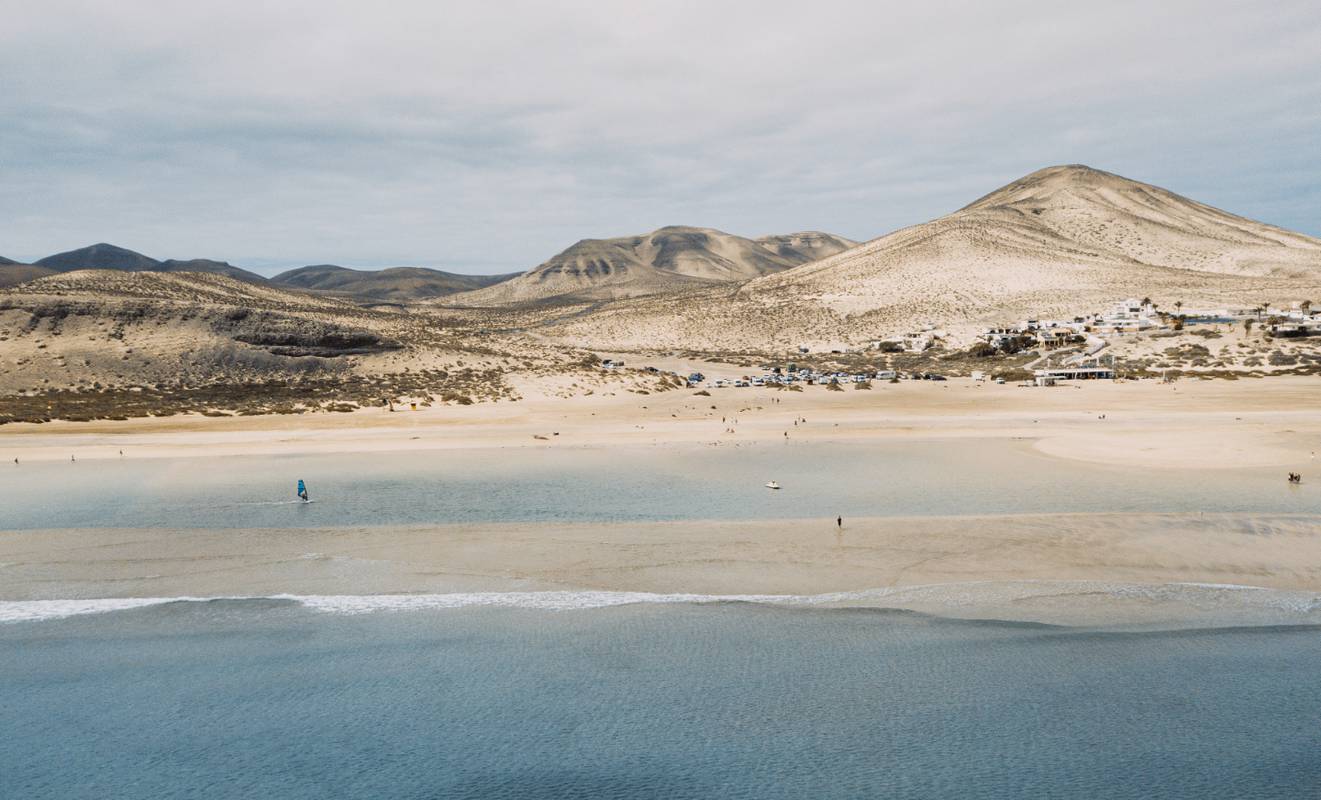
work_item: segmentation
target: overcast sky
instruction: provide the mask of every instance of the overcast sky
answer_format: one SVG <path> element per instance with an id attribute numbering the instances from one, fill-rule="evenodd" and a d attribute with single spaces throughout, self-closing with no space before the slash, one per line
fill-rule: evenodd
<path id="1" fill-rule="evenodd" d="M 703 225 L 747 236 L 816 228 L 862 240 L 941 215 L 1043 165 L 1079 162 L 1158 185 L 1246 216 L 1321 236 L 1321 6 L 1314 0 L 1243 2 L 777 2 L 401 2 L 193 0 L 0 1 L 0 255 L 26 260 L 102 240 L 162 258 L 210 257 L 260 269 L 328 262 L 359 266 L 425 265 L 465 272 L 503 272 L 530 268 L 578 239 L 645 232 L 667 224 Z"/>

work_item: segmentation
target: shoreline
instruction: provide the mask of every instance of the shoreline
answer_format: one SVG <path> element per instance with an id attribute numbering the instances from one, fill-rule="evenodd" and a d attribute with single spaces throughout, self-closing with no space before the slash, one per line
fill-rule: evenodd
<path id="1" fill-rule="evenodd" d="M 1244 592 L 1265 592 L 1248 600 L 1291 596 L 1298 602 L 1258 608 L 1254 619 L 1309 620 L 1321 610 L 1321 515 L 1061 514 L 853 519 L 842 531 L 823 521 L 662 522 L 639 524 L 517 524 L 291 529 L 63 529 L 0 533 L 0 602 L 304 596 L 386 598 L 528 593 L 680 595 L 690 597 L 843 595 L 841 603 L 867 606 L 870 599 L 945 616 L 951 611 L 1005 619 L 1079 619 L 1136 620 L 1185 616 L 1238 617 L 1250 610 L 1233 608 Z"/>
<path id="2" fill-rule="evenodd" d="M 978 581 L 808 595 L 707 595 L 609 591 L 551 591 L 360 595 L 240 595 L 0 601 L 0 625 L 58 620 L 178 604 L 208 606 L 213 603 L 293 603 L 311 611 L 335 615 L 357 615 L 473 609 L 490 609 L 553 612 L 591 611 L 630 606 L 719 606 L 744 603 L 788 610 L 900 612 L 950 621 L 1040 625 L 1055 628 L 1108 628 L 1112 630 L 1162 632 L 1193 629 L 1250 628 L 1321 630 L 1321 592 L 1276 590 L 1247 585 L 1190 583 L 1134 584 L 1076 581 Z M 1149 606 L 1135 609 L 1134 602 Z"/>
<path id="3" fill-rule="evenodd" d="M 832 524 L 790 519 L 624 523 L 457 524 L 297 529 L 83 529 L 0 531 L 0 601 L 236 595 L 427 595 L 470 592 L 598 591 L 709 595 L 816 595 L 833 592 L 890 590 L 918 585 L 959 586 L 1049 581 L 1139 585 L 1227 584 L 1290 592 L 1321 592 L 1321 520 L 1284 514 L 1057 513 L 954 517 L 857 517 L 837 532 Z M 146 458 L 186 458 L 210 470 L 238 469 L 225 456 L 448 451 L 532 458 L 555 449 L 598 459 L 612 448 L 661 448 L 668 459 L 698 459 L 712 447 L 752 447 L 809 446 L 880 446 L 894 442 L 1006 440 L 1042 456 L 1132 471 L 1209 470 L 1304 472 L 1304 491 L 1319 479 L 1312 453 L 1321 451 L 1321 384 L 1310 378 L 1254 382 L 1105 384 L 1036 389 L 959 382 L 898 384 L 867 391 L 670 393 L 584 397 L 388 413 L 382 409 L 301 418 L 165 418 L 105 423 L 59 423 L 0 427 L 0 472 L 34 462 Z M 986 607 L 1014 617 L 1046 602 L 1005 596 Z M 1127 600 L 1115 614 L 1143 616 L 1142 603 Z"/>
<path id="4" fill-rule="evenodd" d="M 239 455 L 433 451 L 504 448 L 533 452 L 545 448 L 645 445 L 736 446 L 754 442 L 847 442 L 940 439 L 1032 439 L 1037 450 L 1052 457 L 1147 468 L 1195 469 L 1274 466 L 1301 471 L 1321 452 L 1321 382 L 1308 378 L 1279 378 L 1261 382 L 1105 383 L 1030 389 L 958 380 L 933 384 L 910 382 L 863 391 L 782 392 L 726 389 L 702 397 L 685 390 L 643 396 L 627 394 L 428 408 L 391 413 L 383 409 L 292 417 L 169 417 L 81 423 L 21 423 L 0 427 L 0 469 L 8 462 L 120 458 L 179 458 Z"/>

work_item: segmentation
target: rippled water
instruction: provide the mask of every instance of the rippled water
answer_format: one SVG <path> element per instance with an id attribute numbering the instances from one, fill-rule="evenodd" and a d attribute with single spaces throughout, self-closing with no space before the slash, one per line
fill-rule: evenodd
<path id="1" fill-rule="evenodd" d="M 1143 633 L 943 620 L 896 612 L 792 609 L 743 604 L 634 606 L 573 611 L 471 608 L 341 615 L 279 600 L 175 604 L 44 622 L 0 624 L 0 795 L 27 798 L 503 798 L 1217 798 L 1313 797 L 1321 778 L 1321 632 L 1314 628 L 1261 628 Z"/>
<path id="2" fill-rule="evenodd" d="M 1036 453 L 1023 442 L 936 442 L 771 444 L 694 450 L 669 448 L 524 449 L 415 453 L 121 460 L 0 465 L 0 529 L 100 527 L 282 528 L 351 525 L 529 521 L 620 522 L 648 520 L 801 518 L 806 517 L 1083 512 L 1220 512 L 1321 513 L 1321 483 L 1289 487 L 1275 471 L 1204 470 L 1188 471 L 1111 468 L 1054 459 Z M 294 486 L 305 478 L 315 503 L 294 503 Z M 775 493 L 763 487 L 773 478 L 785 488 Z"/>

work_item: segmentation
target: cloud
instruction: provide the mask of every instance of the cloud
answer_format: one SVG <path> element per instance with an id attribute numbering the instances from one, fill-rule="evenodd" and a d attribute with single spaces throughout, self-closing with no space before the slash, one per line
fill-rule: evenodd
<path id="1" fill-rule="evenodd" d="M 105 239 L 161 257 L 207 256 L 261 267 L 328 261 L 366 265 L 424 263 L 470 272 L 528 268 L 579 238 L 641 232 L 666 224 L 702 224 L 748 235 L 816 227 L 864 239 L 947 212 L 1031 170 L 1053 163 L 1082 162 L 1157 184 L 1245 215 L 1319 235 L 1321 89 L 1321 16 L 1310 1 L 1284 0 L 1267 13 L 1230 2 L 1108 3 L 1072 9 L 1025 2 L 843 3 L 444 3 L 56 2 L 9 10 L 0 33 L 0 177 L 0 254 L 28 258 Z"/>

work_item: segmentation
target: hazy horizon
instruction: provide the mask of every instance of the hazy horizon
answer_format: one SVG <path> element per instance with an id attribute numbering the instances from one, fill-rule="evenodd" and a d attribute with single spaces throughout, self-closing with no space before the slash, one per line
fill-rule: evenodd
<path id="1" fill-rule="evenodd" d="M 294 2 L 278 8 L 207 0 L 185 6 L 132 0 L 123 3 L 63 2 L 25 8 L 0 31 L 0 109 L 8 120 L 0 152 L 7 191 L 0 198 L 0 255 L 26 261 L 104 240 L 160 259 L 214 258 L 265 274 L 320 262 L 352 267 L 423 266 L 472 275 L 528 270 L 578 240 L 642 233 L 669 224 L 694 224 L 746 236 L 816 229 L 862 241 L 949 213 L 988 191 L 1050 164 L 1081 163 L 1165 188 L 1240 215 L 1321 236 L 1320 110 L 1321 18 L 1313 4 L 1295 0 L 1261 11 L 1232 3 L 1116 3 L 1079 9 L 1025 3 L 816 4 L 808 17 L 797 4 L 773 2 L 754 8 L 686 3 L 635 3 L 625 16 L 613 6 L 580 1 L 551 7 L 520 2 L 456 8 L 405 2 L 384 9 L 347 2 Z"/>

